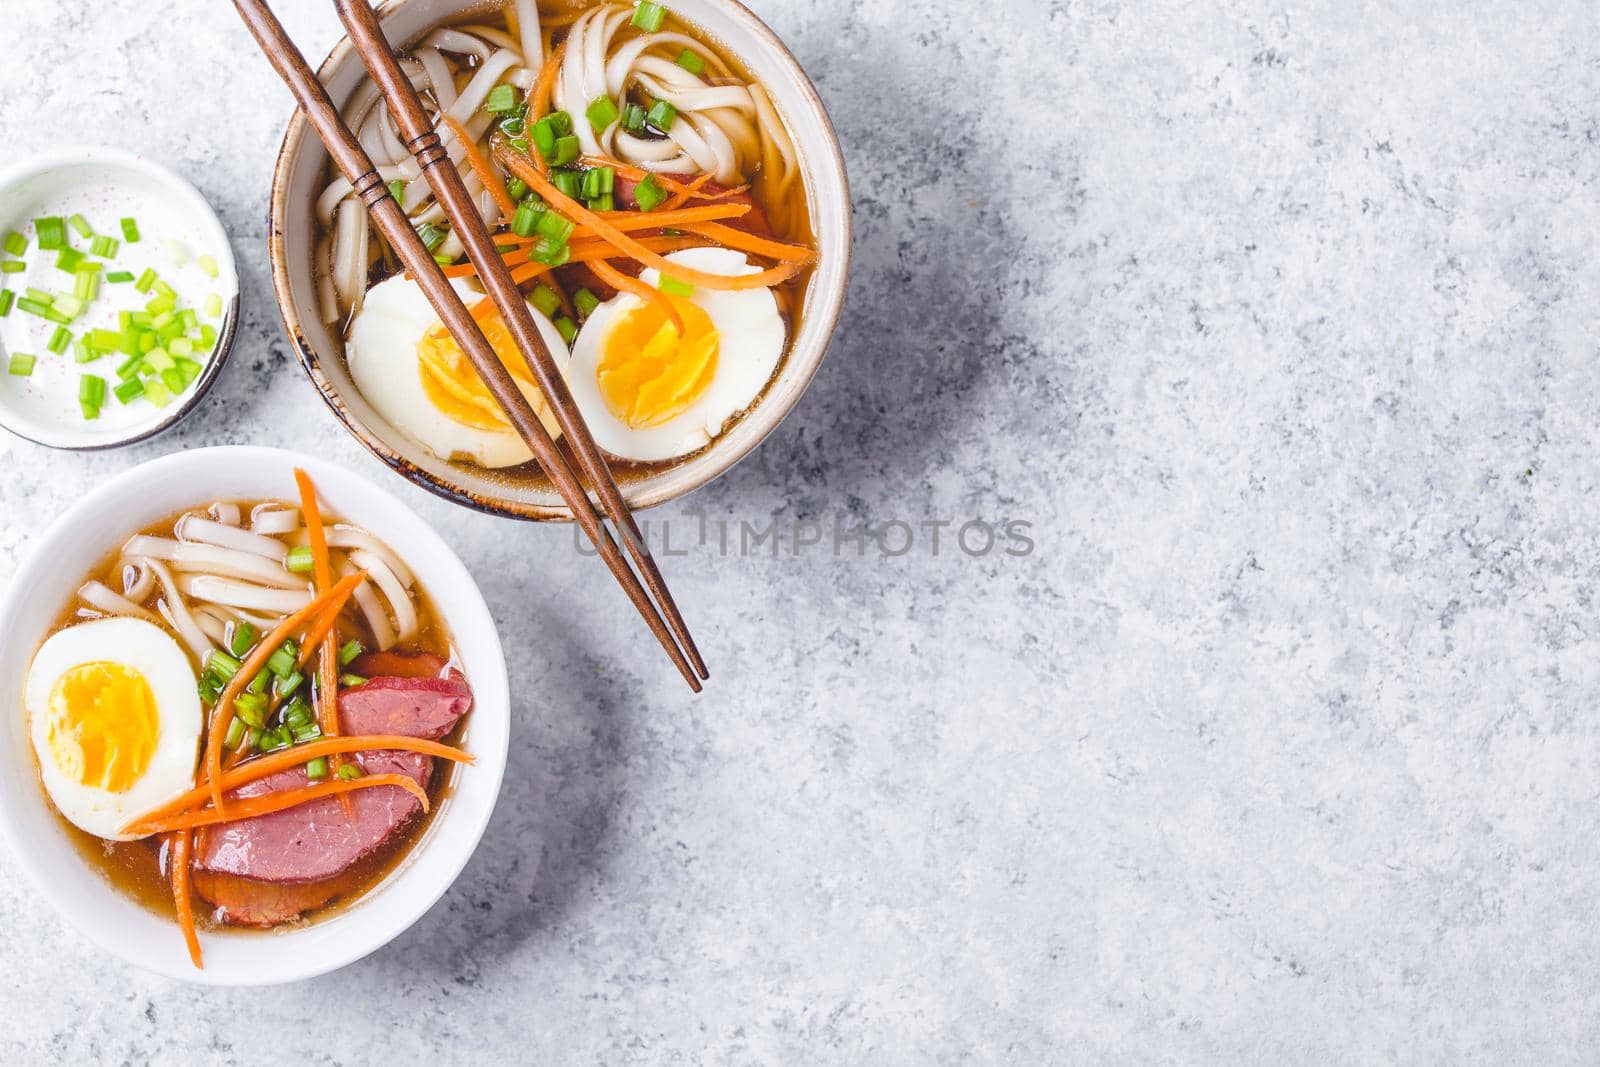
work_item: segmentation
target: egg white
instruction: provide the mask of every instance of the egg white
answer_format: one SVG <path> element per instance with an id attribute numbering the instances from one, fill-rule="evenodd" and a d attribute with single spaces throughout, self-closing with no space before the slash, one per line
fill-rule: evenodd
<path id="1" fill-rule="evenodd" d="M 81 623 L 52 635 L 35 655 L 26 682 L 24 700 L 43 784 L 53 803 L 68 820 L 87 833 L 110 840 L 131 840 L 142 835 L 121 834 L 118 828 L 128 819 L 193 787 L 203 717 L 196 676 L 186 653 L 170 635 L 146 621 L 129 618 L 110 618 Z M 148 684 L 158 711 L 159 732 L 154 752 L 143 774 L 128 790 L 118 793 L 78 783 L 61 772 L 49 747 L 48 721 L 51 690 L 62 673 L 80 665 L 101 660 L 121 664 L 139 672 Z"/>
<path id="2" fill-rule="evenodd" d="M 422 385 L 417 355 L 418 342 L 439 319 L 418 283 L 398 274 L 373 286 L 364 297 L 363 306 L 351 325 L 346 345 L 347 360 L 355 386 L 384 419 L 442 460 L 465 459 L 487 468 L 499 468 L 527 462 L 533 455 L 514 429 L 490 430 L 463 425 L 436 407 Z M 559 369 L 566 366 L 569 354 L 565 342 L 551 321 L 535 309 L 532 316 Z M 463 279 L 453 279 L 451 284 L 469 306 L 484 296 Z M 537 410 L 543 399 L 535 385 L 521 384 L 524 393 Z M 553 437 L 560 431 L 551 416 L 541 419 Z"/>
<path id="3" fill-rule="evenodd" d="M 732 418 L 753 404 L 773 375 L 783 351 L 786 330 L 771 289 L 724 291 L 696 287 L 688 299 L 707 313 L 718 333 L 717 368 L 705 393 L 679 415 L 654 427 L 633 428 L 610 412 L 600 391 L 596 373 L 607 335 L 625 312 L 643 303 L 643 299 L 623 292 L 594 310 L 575 339 L 567 380 L 572 394 L 598 446 L 615 457 L 638 461 L 658 461 L 682 457 L 708 445 Z M 741 251 L 708 247 L 679 251 L 664 258 L 703 272 L 733 276 L 759 272 Z M 641 271 L 640 280 L 655 287 L 660 273 L 652 268 Z"/>

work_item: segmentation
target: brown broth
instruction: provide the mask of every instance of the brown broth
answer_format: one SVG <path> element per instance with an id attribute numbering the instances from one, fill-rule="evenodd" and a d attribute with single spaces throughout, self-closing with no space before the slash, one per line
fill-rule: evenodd
<path id="1" fill-rule="evenodd" d="M 751 173 L 751 196 L 772 224 L 775 238 L 816 248 L 817 242 L 811 217 L 808 181 L 804 172 L 780 210 L 762 189 L 761 165 L 758 161 Z M 730 419 L 719 436 L 725 436 L 748 412 L 758 407 L 786 365 L 816 270 L 813 264 L 773 289 L 785 328 L 785 346 L 772 376 L 750 405 Z M 475 474 L 510 490 L 554 492 L 554 486 L 535 460 L 505 468 L 484 468 L 453 458 L 450 465 L 470 468 Z M 673 12 L 669 11 L 663 30 L 681 33 L 698 40 L 726 66 L 734 77 L 750 84 L 758 81 L 736 54 L 710 34 Z M 611 457 L 609 465 L 618 484 L 625 488 L 653 474 L 680 466 L 715 444 L 715 438 L 702 449 L 680 457 L 659 461 L 638 461 Z M 606 300 L 615 292 L 578 264 L 570 264 L 551 273 L 567 295 L 585 285 Z M 384 238 L 374 230 L 373 247 L 378 250 L 369 269 L 368 288 L 398 272 L 399 264 Z M 468 11 L 445 25 L 462 27 L 494 21 L 496 28 L 504 28 L 504 3 L 489 2 Z M 562 3 L 556 0 L 540 2 L 541 16 L 570 16 L 598 4 L 591 2 Z M 458 62 L 458 89 L 467 81 L 477 61 L 469 57 Z M 553 40 L 558 45 L 566 34 L 571 20 L 556 28 Z M 340 176 L 330 160 L 323 187 Z M 563 438 L 557 443 L 571 464 L 575 460 Z M 533 280 L 523 287 L 528 292 L 538 284 Z"/>
<path id="2" fill-rule="evenodd" d="M 166 848 L 160 835 L 127 842 L 103 840 L 76 827 L 51 802 L 50 811 L 84 860 L 118 891 L 150 912 L 176 920 L 175 906 L 166 865 Z M 401 865 L 449 800 L 460 767 L 451 761 L 436 760 L 428 785 L 429 811 L 414 818 L 392 842 L 365 857 L 333 880 L 331 897 L 292 922 L 272 929 L 310 924 L 325 920 L 385 882 Z M 429 652 L 444 659 L 451 668 L 462 669 L 449 635 L 427 595 L 419 586 L 412 590 L 420 621 L 418 635 L 409 643 L 392 647 L 389 651 L 412 654 Z M 369 649 L 377 647 L 359 612 L 348 608 L 339 618 L 341 641 L 356 637 Z M 116 591 L 123 589 L 118 564 L 122 554 L 119 548 L 108 553 L 85 579 L 97 578 Z M 58 616 L 45 638 L 71 626 L 103 614 L 74 600 Z M 252 928 L 225 924 L 208 913 L 204 899 L 196 895 L 196 924 L 206 929 L 251 933 Z M 131 534 L 172 537 L 174 524 L 185 512 L 176 512 Z M 162 618 L 160 627 L 183 648 L 198 676 L 202 668 L 176 631 Z M 288 501 L 235 501 L 244 516 L 265 502 L 297 507 Z M 466 722 L 465 718 L 441 741 L 458 747 Z M 142 605 L 161 618 L 154 605 L 160 596 L 160 583 Z M 45 792 L 35 753 L 34 773 L 39 790 Z M 325 511 L 322 518 L 327 525 L 340 521 Z"/>

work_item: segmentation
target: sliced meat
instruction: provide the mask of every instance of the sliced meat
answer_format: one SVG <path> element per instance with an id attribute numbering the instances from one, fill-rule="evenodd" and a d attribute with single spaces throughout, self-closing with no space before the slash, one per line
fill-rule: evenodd
<path id="1" fill-rule="evenodd" d="M 338 798 L 330 797 L 271 814 L 221 824 L 204 830 L 197 849 L 195 885 L 200 894 L 217 906 L 219 919 L 254 924 L 278 923 L 349 889 L 328 884 L 395 838 L 421 809 L 418 801 L 402 788 L 382 786 L 349 792 L 353 821 Z M 391 734 L 439 739 L 471 709 L 471 690 L 457 672 L 446 678 L 379 677 L 340 694 L 341 727 L 348 734 Z M 366 774 L 403 773 L 427 788 L 434 761 L 420 754 L 387 750 L 359 753 L 354 757 Z M 233 791 L 229 796 L 244 797 L 303 786 L 309 782 L 302 767 L 274 774 Z M 283 887 L 301 887 L 293 893 Z"/>

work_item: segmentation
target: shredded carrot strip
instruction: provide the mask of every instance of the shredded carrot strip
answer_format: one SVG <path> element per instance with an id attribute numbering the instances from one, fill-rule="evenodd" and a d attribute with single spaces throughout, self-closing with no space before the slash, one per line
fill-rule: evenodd
<path id="1" fill-rule="evenodd" d="M 803 246 L 770 240 L 732 227 L 713 222 L 683 224 L 682 228 L 703 235 L 731 248 L 779 260 L 809 262 L 813 257 L 813 251 Z"/>
<path id="2" fill-rule="evenodd" d="M 317 594 L 324 594 L 333 584 L 333 572 L 324 528 L 314 485 L 304 469 L 294 468 L 294 474 L 301 501 L 302 515 L 307 528 L 309 546 L 312 552 L 314 581 Z M 320 657 L 318 667 L 317 714 L 320 731 L 324 736 L 336 736 L 339 732 L 337 705 L 337 666 L 338 644 L 337 612 L 330 612 L 328 629 L 320 644 Z M 353 820 L 355 811 L 348 797 L 341 797 L 341 802 L 347 816 Z M 335 772 L 340 762 L 336 756 L 330 765 Z"/>
<path id="3" fill-rule="evenodd" d="M 191 846 L 193 831 L 184 828 L 173 836 L 169 853 L 169 861 L 171 865 L 172 887 L 178 922 L 182 930 L 192 963 L 198 969 L 203 969 L 202 956 L 195 924 L 191 888 Z"/>
<path id="4" fill-rule="evenodd" d="M 675 194 L 673 198 L 664 205 L 665 209 L 672 210 L 680 207 L 701 190 L 710 179 L 712 173 L 708 171 L 702 173 L 681 192 Z"/>
<path id="5" fill-rule="evenodd" d="M 597 213 L 599 217 L 622 232 L 679 227 L 698 222 L 735 219 L 745 216 L 751 209 L 748 204 L 706 205 L 672 211 L 663 210 L 655 212 L 623 211 Z M 497 245 L 523 247 L 536 243 L 541 239 L 537 236 L 521 237 L 513 233 L 504 232 L 494 236 L 493 240 Z M 592 232 L 588 227 L 579 226 L 574 229 L 572 237 L 588 236 Z"/>
<path id="6" fill-rule="evenodd" d="M 707 192 L 702 188 L 690 189 L 709 178 L 709 173 L 704 173 L 696 179 L 694 183 L 685 184 L 658 172 L 652 172 L 640 167 L 628 164 L 604 155 L 583 155 L 578 162 L 585 167 L 611 167 L 619 176 L 635 181 L 641 181 L 650 174 L 654 174 L 657 182 L 666 190 L 678 195 L 687 195 L 690 199 L 717 200 L 747 192 L 750 186 L 744 185 Z"/>
<path id="7" fill-rule="evenodd" d="M 575 246 L 569 246 L 569 256 L 567 264 L 590 263 L 597 260 L 617 258 L 616 248 L 602 241 L 590 240 Z M 701 239 L 689 237 L 662 237 L 644 239 L 641 244 L 655 251 L 673 251 L 704 245 Z M 544 264 L 531 261 L 514 268 L 511 275 L 514 281 L 519 285 L 534 278 L 539 277 L 554 269 Z"/>
<path id="8" fill-rule="evenodd" d="M 696 286 L 715 291 L 738 290 L 769 287 L 793 276 L 804 266 L 804 262 L 793 261 L 753 274 L 734 276 L 714 274 L 667 261 L 563 193 L 517 152 L 498 146 L 494 152 L 500 163 L 541 193 L 549 205 L 577 224 L 587 226 L 598 236 L 609 242 L 623 254 L 667 275 Z"/>
<path id="9" fill-rule="evenodd" d="M 338 737 L 326 737 L 254 758 L 222 774 L 222 787 L 229 791 L 278 772 L 302 766 L 308 761 L 319 757 L 366 751 L 392 750 L 413 752 L 454 762 L 475 763 L 474 755 L 436 741 L 401 735 L 345 735 Z M 197 786 L 134 817 L 119 828 L 120 833 L 146 833 L 149 826 L 171 816 L 203 807 L 210 794 L 206 786 Z"/>
<path id="10" fill-rule="evenodd" d="M 475 321 L 481 321 L 497 310 L 492 297 L 485 297 L 468 309 Z"/>
<path id="11" fill-rule="evenodd" d="M 365 571 L 360 571 L 347 576 L 299 610 L 289 615 L 264 639 L 258 643 L 225 687 L 213 708 L 205 749 L 204 771 L 214 804 L 219 811 L 223 808 L 221 780 L 221 757 L 227 730 L 232 718 L 232 707 L 235 699 L 283 641 L 308 620 L 324 611 L 336 612 L 365 577 Z"/>
<path id="12" fill-rule="evenodd" d="M 590 269 L 603 281 L 617 290 L 631 293 L 659 306 L 673 324 L 678 335 L 682 338 L 685 328 L 681 316 L 666 293 L 637 279 L 620 273 L 602 258 L 589 263 Z"/>
<path id="13" fill-rule="evenodd" d="M 199 811 L 185 812 L 160 821 L 149 827 L 150 832 L 158 833 L 218 824 L 275 813 L 326 797 L 335 796 L 352 790 L 380 786 L 396 786 L 405 789 L 419 800 L 425 812 L 430 808 L 426 792 L 407 774 L 376 774 L 350 780 L 336 778 L 299 788 L 272 792 L 232 801 L 232 807 L 226 813 L 209 806 Z"/>
<path id="14" fill-rule="evenodd" d="M 461 124 L 446 113 L 441 115 L 443 121 L 455 135 L 463 147 L 465 155 L 471 169 L 491 195 L 500 209 L 504 218 L 509 219 L 516 213 L 516 205 L 507 191 L 505 183 L 469 136 Z"/>
<path id="15" fill-rule="evenodd" d="M 556 78 L 558 74 L 566 45 L 564 41 L 551 52 L 531 90 L 528 99 L 528 111 L 529 121 L 536 121 L 543 117 L 549 104 Z"/>

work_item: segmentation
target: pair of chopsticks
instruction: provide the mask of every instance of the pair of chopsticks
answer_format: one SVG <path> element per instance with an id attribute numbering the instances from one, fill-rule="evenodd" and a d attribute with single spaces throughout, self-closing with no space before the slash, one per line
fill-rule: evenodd
<path id="1" fill-rule="evenodd" d="M 417 95 L 394 55 L 367 0 L 334 0 L 354 46 L 386 100 L 406 143 L 472 260 L 530 368 L 605 513 L 617 527 L 644 581 L 632 571 L 584 488 L 427 249 L 315 75 L 264 0 L 235 0 L 235 6 L 265 55 L 289 88 L 334 160 L 491 393 L 554 484 L 611 571 L 691 688 L 698 693 L 709 673 L 656 564 L 521 295 Z"/>

